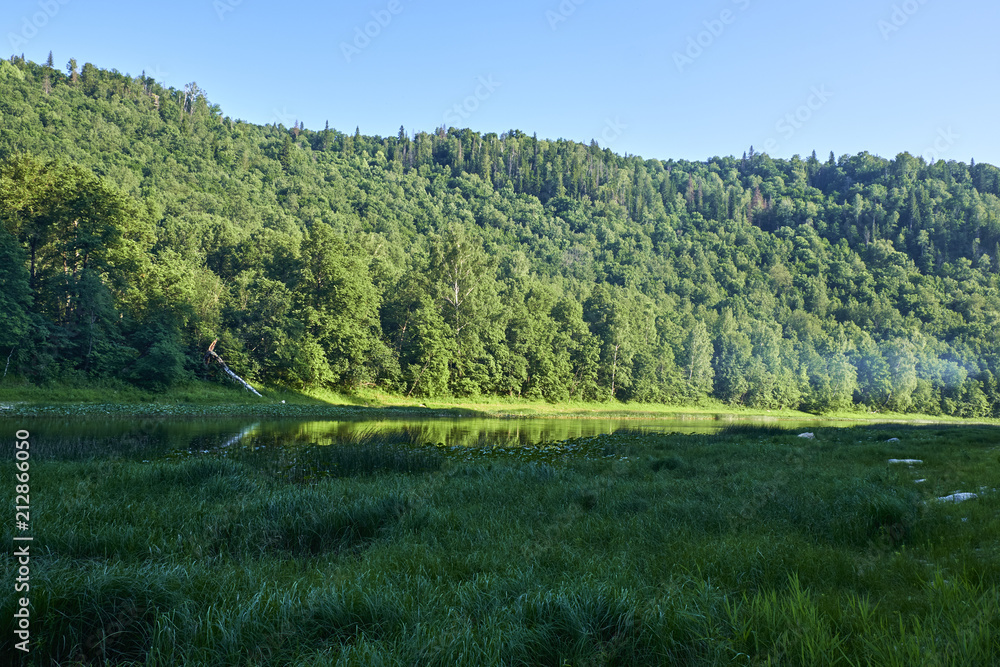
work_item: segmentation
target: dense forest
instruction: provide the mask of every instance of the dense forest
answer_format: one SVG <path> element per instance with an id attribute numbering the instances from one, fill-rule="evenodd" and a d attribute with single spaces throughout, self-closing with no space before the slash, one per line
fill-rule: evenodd
<path id="1" fill-rule="evenodd" d="M 50 58 L 44 66 L 16 57 L 0 62 L 0 357 L 6 381 L 122 381 L 157 390 L 198 378 L 225 381 L 201 359 L 211 340 L 231 367 L 255 382 L 287 386 L 374 387 L 412 396 L 508 395 L 536 398 L 695 403 L 711 397 L 734 405 L 826 411 L 850 408 L 1000 417 L 1000 170 L 989 164 L 921 160 L 903 152 L 891 160 L 867 154 L 780 160 L 755 152 L 694 162 L 617 155 L 595 143 L 539 139 L 514 130 L 498 135 L 453 128 L 383 137 L 301 126 L 257 125 L 230 118 L 193 82 L 181 90 L 74 60 L 57 69 Z"/>

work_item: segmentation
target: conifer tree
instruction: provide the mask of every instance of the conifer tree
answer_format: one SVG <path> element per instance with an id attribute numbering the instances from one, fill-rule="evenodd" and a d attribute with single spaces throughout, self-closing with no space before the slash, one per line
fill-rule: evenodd
<path id="1" fill-rule="evenodd" d="M 287 173 L 289 170 L 291 165 L 292 143 L 291 137 L 289 135 L 285 135 L 279 155 L 279 161 L 283 169 Z"/>

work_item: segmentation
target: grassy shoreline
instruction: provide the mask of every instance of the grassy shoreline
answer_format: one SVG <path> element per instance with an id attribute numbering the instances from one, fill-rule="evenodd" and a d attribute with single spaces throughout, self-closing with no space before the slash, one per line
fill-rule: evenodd
<path id="1" fill-rule="evenodd" d="M 110 415 L 124 417 L 232 417 L 370 419 L 429 417 L 453 418 L 464 417 L 494 418 L 605 419 L 632 420 L 799 421 L 896 422 L 922 424 L 944 423 L 1000 425 L 1000 419 L 966 419 L 941 415 L 851 411 L 817 414 L 788 409 L 754 409 L 712 402 L 695 405 L 577 402 L 551 403 L 541 400 L 495 397 L 423 399 L 368 390 L 349 395 L 321 389 L 298 392 L 282 388 L 260 388 L 262 399 L 230 386 L 199 383 L 161 393 L 144 391 L 125 385 L 111 384 L 89 387 L 0 384 L 0 417 L 82 417 Z"/>
<path id="2" fill-rule="evenodd" d="M 551 443 L 544 459 L 529 451 L 471 452 L 472 458 L 378 439 L 317 451 L 304 470 L 302 457 L 278 463 L 255 449 L 169 461 L 142 461 L 143 455 L 105 460 L 50 456 L 32 466 L 32 515 L 38 554 L 32 559 L 33 649 L 30 664 L 69 664 L 520 665 L 995 664 L 1000 657 L 1000 556 L 997 474 L 1000 469 L 1000 429 L 882 425 L 821 429 L 808 442 L 787 431 L 736 424 L 716 435 L 661 435 L 626 432 Z M 0 601 L 0 652 L 11 647 L 12 595 Z M 959 505 L 936 500 L 958 488 L 980 496 Z M 924 461 L 913 467 L 886 462 L 911 457 Z M 15 559 L 7 552 L 0 559 L 11 570 Z"/>

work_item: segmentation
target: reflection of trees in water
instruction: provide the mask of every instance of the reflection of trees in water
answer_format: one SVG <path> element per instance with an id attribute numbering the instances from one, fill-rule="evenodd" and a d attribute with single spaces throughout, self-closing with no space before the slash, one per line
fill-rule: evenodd
<path id="1" fill-rule="evenodd" d="M 719 429 L 718 424 L 710 421 L 694 424 L 690 422 L 639 422 L 632 420 L 554 419 L 491 419 L 435 419 L 431 420 L 392 420 L 357 422 L 337 422 L 321 421 L 303 422 L 283 427 L 284 437 L 290 442 L 315 442 L 321 444 L 332 444 L 375 433 L 390 434 L 406 434 L 419 444 L 442 444 L 452 446 L 506 446 L 527 445 L 611 433 L 623 428 L 656 431 L 712 432 Z"/>
<path id="2" fill-rule="evenodd" d="M 253 448 L 269 449 L 314 443 L 319 445 L 350 444 L 361 438 L 380 437 L 400 443 L 479 447 L 531 445 L 629 430 L 651 432 L 710 433 L 734 424 L 753 424 L 756 420 L 716 421 L 712 420 L 658 421 L 599 419 L 471 419 L 384 420 L 378 421 L 308 421 L 284 420 L 265 422 L 242 420 L 183 419 L 107 420 L 46 419 L 22 420 L 19 425 L 38 435 L 33 444 L 39 454 L 51 459 L 116 458 L 154 459 L 174 452 L 187 453 Z M 782 421 L 769 424 L 782 428 L 807 430 L 823 426 L 847 426 L 850 422 Z"/>
<path id="3" fill-rule="evenodd" d="M 259 422 L 250 425 L 244 428 L 238 433 L 232 436 L 224 442 L 221 446 L 226 447 L 233 445 L 241 441 L 246 437 L 254 432 L 260 426 Z"/>

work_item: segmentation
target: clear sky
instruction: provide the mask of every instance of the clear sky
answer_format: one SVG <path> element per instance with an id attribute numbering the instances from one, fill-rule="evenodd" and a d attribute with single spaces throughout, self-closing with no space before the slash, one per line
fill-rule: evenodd
<path id="1" fill-rule="evenodd" d="M 305 126 L 384 135 L 454 126 L 490 133 L 516 129 L 544 138 L 593 139 L 615 151 L 651 158 L 703 160 L 716 155 L 740 155 L 750 147 L 780 157 L 868 152 L 890 158 L 903 151 L 928 157 L 1000 164 L 1000 38 L 1000 4 L 994 0 L 714 0 L 703 2 L 572 0 L 513 0 L 479 3 L 454 0 L 389 0 L 337 1 L 191 0 L 112 2 L 104 0 L 5 0 L 0 7 L 0 51 L 43 63 L 51 49 L 58 67 L 71 58 L 135 75 L 143 71 L 169 86 L 180 88 L 194 80 L 227 115 L 260 124 L 305 122 Z"/>

